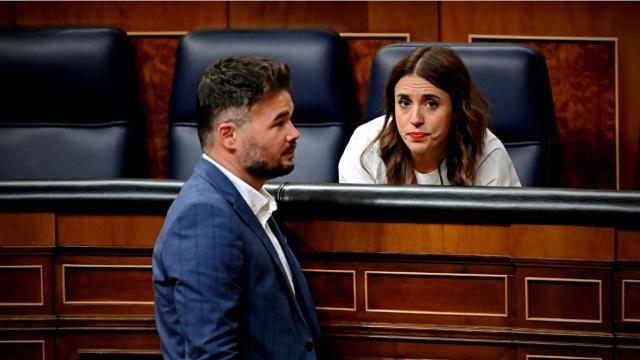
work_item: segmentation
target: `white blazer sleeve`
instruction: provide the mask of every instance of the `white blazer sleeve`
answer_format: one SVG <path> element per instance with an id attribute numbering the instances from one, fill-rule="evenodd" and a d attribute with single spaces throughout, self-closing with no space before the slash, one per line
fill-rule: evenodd
<path id="1" fill-rule="evenodd" d="M 354 132 L 342 155 L 338 165 L 339 179 L 339 183 L 348 183 L 371 184 L 380 183 L 384 174 L 384 167 L 378 153 L 376 145 L 369 147 L 382 125 L 384 120 L 383 118 L 377 118 L 358 127 Z M 361 156 L 366 149 L 367 151 L 361 162 Z"/>
<path id="2" fill-rule="evenodd" d="M 505 148 L 494 148 L 479 165 L 476 175 L 475 185 L 484 186 L 503 186 L 520 187 L 521 185 L 518 176 L 511 160 Z"/>

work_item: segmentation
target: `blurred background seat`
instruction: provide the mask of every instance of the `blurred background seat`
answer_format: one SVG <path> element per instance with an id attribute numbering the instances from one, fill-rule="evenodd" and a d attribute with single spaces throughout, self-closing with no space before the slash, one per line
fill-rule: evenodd
<path id="1" fill-rule="evenodd" d="M 132 49 L 125 34 L 115 28 L 0 28 L 0 98 L 2 102 L 0 109 L 0 180 L 25 179 L 70 179 L 144 177 L 147 169 L 143 132 L 144 124 Z"/>
<path id="2" fill-rule="evenodd" d="M 533 48 L 519 45 L 497 44 L 431 43 L 405 43 L 388 45 L 378 51 L 373 60 L 364 119 L 368 121 L 383 114 L 384 89 L 387 78 L 394 66 L 409 52 L 417 47 L 432 45 L 446 46 L 455 51 L 465 64 L 475 84 L 487 99 L 490 105 L 489 128 L 504 144 L 513 162 L 523 186 L 555 186 L 557 177 L 557 139 L 554 107 L 545 59 L 542 54 Z"/>
<path id="3" fill-rule="evenodd" d="M 292 74 L 292 95 L 295 106 L 293 121 L 301 135 L 296 151 L 294 172 L 272 181 L 337 182 L 337 164 L 357 117 L 354 87 L 349 58 L 341 38 L 331 30 L 291 30 L 204 30 L 191 33 L 182 39 L 177 50 L 176 64 L 170 105 L 169 126 L 169 178 L 186 179 L 191 175 L 194 165 L 202 153 L 197 135 L 196 91 L 201 76 L 206 67 L 224 57 L 249 55 L 266 57 L 288 64 Z"/>

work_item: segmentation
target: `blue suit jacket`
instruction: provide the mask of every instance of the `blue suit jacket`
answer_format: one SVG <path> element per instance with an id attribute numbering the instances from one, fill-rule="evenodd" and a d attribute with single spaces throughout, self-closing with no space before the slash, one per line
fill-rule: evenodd
<path id="1" fill-rule="evenodd" d="M 284 271 L 268 236 L 247 204 L 226 176 L 206 160 L 200 159 L 192 175 L 184 185 L 168 212 L 153 252 L 153 279 L 156 322 L 165 359 L 245 358 L 268 359 L 314 359 L 319 337 L 319 326 L 312 299 L 299 265 L 275 222 L 270 221 L 270 227 L 280 242 L 290 267 L 297 294 L 292 293 Z"/>

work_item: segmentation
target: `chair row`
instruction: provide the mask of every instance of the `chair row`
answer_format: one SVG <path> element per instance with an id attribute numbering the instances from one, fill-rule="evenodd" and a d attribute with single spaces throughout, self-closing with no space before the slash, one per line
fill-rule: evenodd
<path id="1" fill-rule="evenodd" d="M 4 104 L 0 111 L 0 179 L 61 179 L 143 177 L 145 168 L 144 123 L 131 45 L 123 31 L 111 28 L 53 28 L 31 29 L 12 28 L 0 30 L 0 97 Z M 201 152 L 196 129 L 196 90 L 199 79 L 206 66 L 223 57 L 243 55 L 265 56 L 289 64 L 292 74 L 292 96 L 296 105 L 293 120 L 301 135 L 296 154 L 296 168 L 292 173 L 275 181 L 337 182 L 337 163 L 351 132 L 359 123 L 353 75 L 346 45 L 336 32 L 323 30 L 204 30 L 193 32 L 183 37 L 177 50 L 169 118 L 169 178 L 187 179 Z M 490 129 L 504 142 L 524 186 L 545 186 L 552 183 L 555 146 L 555 118 L 546 65 L 540 53 L 528 47 L 500 44 L 451 44 L 437 43 L 451 48 L 462 58 L 479 88 L 491 104 Z M 427 43 L 402 43 L 381 48 L 373 60 L 364 118 L 369 120 L 381 115 L 384 84 L 393 66 L 409 51 Z"/>

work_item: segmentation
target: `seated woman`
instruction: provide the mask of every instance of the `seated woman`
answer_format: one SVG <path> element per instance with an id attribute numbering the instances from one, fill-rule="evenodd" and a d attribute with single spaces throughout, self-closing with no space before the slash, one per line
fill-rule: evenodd
<path id="1" fill-rule="evenodd" d="M 487 127 L 488 113 L 488 103 L 474 85 L 466 68 L 458 56 L 446 47 L 428 46 L 415 49 L 402 59 L 393 69 L 385 87 L 384 115 L 358 127 L 353 134 L 339 162 L 339 182 L 344 183 L 451 185 L 464 186 L 521 186 L 513 164 L 503 144 Z"/>

